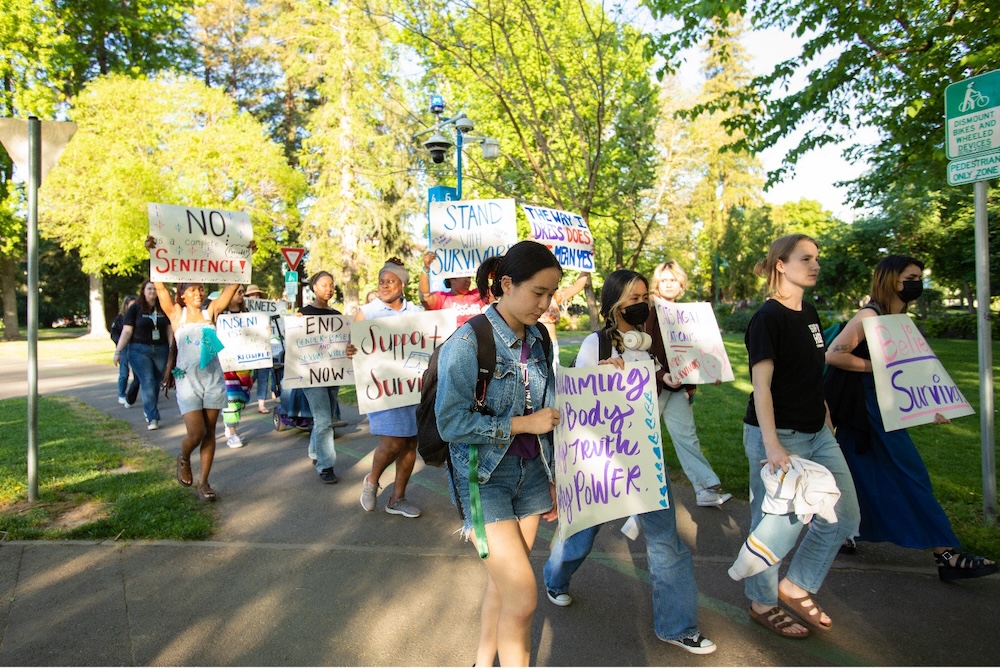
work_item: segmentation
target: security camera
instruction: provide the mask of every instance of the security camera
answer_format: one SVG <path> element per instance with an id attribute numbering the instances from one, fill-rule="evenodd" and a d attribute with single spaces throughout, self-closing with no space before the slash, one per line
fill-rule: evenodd
<path id="1" fill-rule="evenodd" d="M 445 155 L 449 149 L 454 145 L 447 137 L 436 131 L 429 139 L 423 142 L 424 148 L 431 154 L 432 160 L 436 165 L 444 162 Z"/>
<path id="2" fill-rule="evenodd" d="M 474 129 L 474 125 L 472 121 L 462 113 L 453 120 L 453 123 L 458 130 L 464 133 L 471 133 Z"/>

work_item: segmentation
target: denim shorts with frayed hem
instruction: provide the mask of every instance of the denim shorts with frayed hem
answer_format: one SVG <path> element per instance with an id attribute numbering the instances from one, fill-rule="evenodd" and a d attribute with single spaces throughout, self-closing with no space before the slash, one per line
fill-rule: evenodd
<path id="1" fill-rule="evenodd" d="M 528 460 L 509 454 L 503 457 L 487 482 L 479 485 L 482 502 L 484 524 L 508 520 L 519 520 L 530 516 L 543 514 L 552 509 L 553 504 L 546 472 L 540 457 Z M 460 507 L 463 514 L 463 537 L 469 538 L 472 526 L 468 473 L 464 468 L 456 468 L 454 474 L 457 479 L 450 488 L 453 504 L 455 500 L 456 487 L 461 501 Z"/>

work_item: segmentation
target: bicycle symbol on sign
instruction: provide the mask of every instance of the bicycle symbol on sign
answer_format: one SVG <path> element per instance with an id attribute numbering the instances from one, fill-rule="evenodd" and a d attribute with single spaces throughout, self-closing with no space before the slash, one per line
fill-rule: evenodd
<path id="1" fill-rule="evenodd" d="M 973 89 L 974 82 L 969 82 L 967 86 L 966 94 L 959 108 L 959 112 L 968 112 L 973 110 L 978 107 L 981 108 L 986 107 L 990 101 L 989 97 Z"/>

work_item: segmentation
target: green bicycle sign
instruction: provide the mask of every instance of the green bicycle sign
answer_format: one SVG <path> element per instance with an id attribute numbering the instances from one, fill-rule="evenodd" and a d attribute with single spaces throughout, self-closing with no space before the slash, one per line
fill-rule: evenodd
<path id="1" fill-rule="evenodd" d="M 1000 149 L 1000 70 L 996 70 L 949 85 L 945 91 L 946 142 L 946 152 L 949 159 L 967 158 Z"/>

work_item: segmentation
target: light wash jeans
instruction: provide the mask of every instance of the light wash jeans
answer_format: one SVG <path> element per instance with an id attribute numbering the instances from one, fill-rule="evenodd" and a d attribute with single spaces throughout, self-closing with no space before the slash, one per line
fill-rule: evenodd
<path id="1" fill-rule="evenodd" d="M 271 368 L 262 368 L 255 370 L 256 392 L 256 400 L 267 400 L 271 399 L 273 371 Z"/>
<path id="2" fill-rule="evenodd" d="M 128 346 L 129 364 L 140 385 L 144 414 L 147 421 L 160 420 L 160 414 L 158 408 L 158 398 L 169 355 L 169 346 L 156 346 L 132 342 Z"/>
<path id="3" fill-rule="evenodd" d="M 321 472 L 325 469 L 334 467 L 336 460 L 334 433 L 332 425 L 337 394 L 339 386 L 303 388 L 303 392 L 308 402 L 313 419 L 313 426 L 310 436 L 308 452 L 309 457 L 316 460 L 315 468 L 317 472 Z"/>
<path id="4" fill-rule="evenodd" d="M 854 483 L 843 455 L 832 433 L 825 425 L 818 433 L 809 433 L 786 429 L 777 429 L 779 441 L 788 452 L 813 461 L 826 467 L 835 479 L 842 496 L 834 508 L 839 522 L 832 524 L 815 515 L 790 562 L 786 577 L 794 584 L 813 594 L 819 590 L 841 546 L 846 538 L 857 534 L 860 521 L 860 512 Z M 762 461 L 767 459 L 760 427 L 744 424 L 744 444 L 750 470 L 751 532 L 755 531 L 763 517 L 762 502 L 766 494 L 764 484 L 759 475 Z M 779 563 L 745 580 L 745 594 L 751 600 L 770 607 L 778 604 Z M 770 540 L 776 544 L 794 542 L 804 525 L 793 515 L 784 527 L 771 527 Z M 784 538 L 774 535 L 775 529 L 785 534 Z"/>
<path id="5" fill-rule="evenodd" d="M 677 640 L 698 633 L 698 595 L 691 554 L 677 534 L 673 497 L 668 485 L 669 508 L 636 515 L 637 520 L 646 538 L 648 567 L 652 590 L 655 635 L 662 640 Z M 596 525 L 571 536 L 564 542 L 557 540 L 543 568 L 543 576 L 546 588 L 556 594 L 568 593 L 570 579 L 592 549 L 595 538 L 602 525 Z"/>
<path id="6" fill-rule="evenodd" d="M 130 404 L 133 403 L 139 392 L 139 379 L 133 372 L 131 383 L 129 383 L 130 368 L 129 363 L 128 346 L 126 346 L 120 358 L 119 366 L 118 389 L 118 397 L 127 400 Z"/>
<path id="7" fill-rule="evenodd" d="M 709 488 L 720 485 L 720 479 L 714 471 L 702 452 L 696 430 L 692 407 L 686 392 L 682 390 L 675 392 L 665 390 L 658 395 L 660 412 L 683 471 L 697 492 Z"/>

